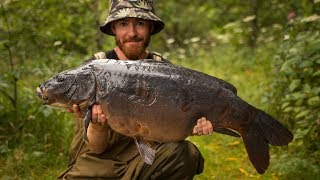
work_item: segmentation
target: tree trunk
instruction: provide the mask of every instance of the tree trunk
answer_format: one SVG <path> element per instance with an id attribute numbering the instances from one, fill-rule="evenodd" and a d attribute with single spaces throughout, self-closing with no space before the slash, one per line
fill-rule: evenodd
<path id="1" fill-rule="evenodd" d="M 100 24 L 100 13 L 99 4 L 99 0 L 93 0 L 93 7 L 94 7 L 93 11 L 95 15 L 95 20 L 97 29 L 99 28 Z M 99 31 L 97 31 L 96 36 L 96 41 L 98 50 L 102 50 L 103 42 L 103 34 Z"/>
<path id="2" fill-rule="evenodd" d="M 8 30 L 7 31 L 9 44 L 5 43 L 4 45 L 8 52 L 8 56 L 9 68 L 12 73 L 13 85 L 13 97 L 9 95 L 10 94 L 3 90 L 0 91 L 7 97 L 8 98 L 9 98 L 14 108 L 14 111 L 17 112 L 17 101 L 18 97 L 17 87 L 17 83 L 18 79 L 15 73 L 14 72 L 14 65 L 12 55 L 11 46 L 10 48 L 11 36 L 11 31 L 9 19 L 5 9 L 2 3 L 1 5 L 1 9 L 2 7 L 3 14 L 5 21 Z M 16 116 L 16 113 L 15 114 Z"/>
<path id="3" fill-rule="evenodd" d="M 257 45 L 258 33 L 259 29 L 258 24 L 258 12 L 259 8 L 257 7 L 259 7 L 258 0 L 250 0 L 252 14 L 256 17 L 251 21 L 251 35 L 249 35 L 249 46 L 253 49 L 255 49 Z"/>

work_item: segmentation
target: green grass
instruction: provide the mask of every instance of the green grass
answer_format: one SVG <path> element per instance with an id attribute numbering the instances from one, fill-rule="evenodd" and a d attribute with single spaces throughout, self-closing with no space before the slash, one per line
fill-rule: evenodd
<path id="1" fill-rule="evenodd" d="M 63 114 L 60 110 L 54 111 L 50 108 L 40 108 L 30 121 L 29 117 L 21 122 L 28 120 L 27 124 L 23 131 L 18 128 L 9 126 L 3 127 L 1 131 L 8 132 L 12 134 L 17 133 L 19 134 L 6 137 L 1 139 L 0 154 L 0 179 L 54 179 L 66 168 L 68 159 L 68 150 L 72 135 L 72 116 Z M 169 58 L 173 63 L 194 69 L 223 79 L 235 85 L 238 90 L 238 95 L 246 101 L 255 106 L 262 109 L 267 109 L 268 105 L 263 100 L 268 88 L 271 59 L 274 53 L 272 49 L 267 47 L 259 48 L 254 55 L 249 49 L 237 49 L 230 47 L 214 47 L 209 51 L 199 50 L 199 52 L 181 60 L 178 59 L 176 54 Z M 277 176 L 269 169 L 265 175 L 259 175 L 252 166 L 249 160 L 241 139 L 235 138 L 215 133 L 210 136 L 203 136 L 199 137 L 195 136 L 188 138 L 198 146 L 205 159 L 205 166 L 204 173 L 194 179 L 277 179 Z M 274 158 L 272 158 L 270 168 L 272 169 Z"/>
<path id="2" fill-rule="evenodd" d="M 57 175 L 61 173 L 65 169 L 67 165 L 69 144 L 72 136 L 73 122 L 71 114 L 67 114 L 62 110 L 56 110 L 52 108 L 44 106 L 40 106 L 38 112 L 26 119 L 22 119 L 23 125 L 19 127 L 19 123 L 10 123 L 10 127 L 2 126 L 1 132 L 7 132 L 8 136 L 1 140 L 0 151 L 0 179 L 56 179 Z M 10 121 L 10 117 L 7 117 Z"/>

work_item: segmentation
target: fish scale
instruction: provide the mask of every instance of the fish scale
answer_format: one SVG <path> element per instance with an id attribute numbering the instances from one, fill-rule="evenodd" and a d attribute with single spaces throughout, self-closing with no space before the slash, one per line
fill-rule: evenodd
<path id="1" fill-rule="evenodd" d="M 236 88 L 229 83 L 220 79 L 191 69 L 151 60 L 141 60 L 137 61 L 100 59 L 92 61 L 74 69 L 65 71 L 59 74 L 57 78 L 51 78 L 43 84 L 37 88 L 37 94 L 46 104 L 70 107 L 74 104 L 81 104 L 82 112 L 87 111 L 85 121 L 86 127 L 90 119 L 91 105 L 100 104 L 111 128 L 119 133 L 134 138 L 141 156 L 147 164 L 152 164 L 155 155 L 155 151 L 149 142 L 173 142 L 182 140 L 190 135 L 199 118 L 204 117 L 211 122 L 216 132 L 242 138 L 244 142 L 250 161 L 260 174 L 264 173 L 269 165 L 269 149 L 268 144 L 275 145 L 286 145 L 292 141 L 293 137 L 292 133 L 271 116 L 259 109 L 254 107 L 238 97 Z M 69 92 L 60 90 L 72 86 L 76 86 L 71 88 L 77 96 L 68 96 Z M 74 82 L 71 86 L 70 82 Z"/>

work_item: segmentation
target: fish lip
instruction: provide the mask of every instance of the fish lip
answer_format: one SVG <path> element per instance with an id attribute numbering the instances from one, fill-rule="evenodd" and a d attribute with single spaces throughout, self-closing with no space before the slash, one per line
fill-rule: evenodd
<path id="1" fill-rule="evenodd" d="M 37 87 L 36 91 L 36 95 L 40 98 L 42 99 L 42 93 L 43 95 L 41 88 L 39 87 Z"/>
<path id="2" fill-rule="evenodd" d="M 49 101 L 45 94 L 43 89 L 42 89 L 40 85 L 39 87 L 37 87 L 36 91 L 36 95 L 43 100 L 43 104 L 48 104 L 49 102 Z"/>

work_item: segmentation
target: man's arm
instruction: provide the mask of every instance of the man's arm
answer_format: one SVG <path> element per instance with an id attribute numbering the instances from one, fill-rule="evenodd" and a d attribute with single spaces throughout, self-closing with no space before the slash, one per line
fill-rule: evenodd
<path id="1" fill-rule="evenodd" d="M 104 152 L 110 142 L 110 128 L 107 124 L 107 120 L 105 114 L 102 113 L 102 109 L 100 105 L 93 105 L 92 110 L 92 115 L 91 120 L 89 126 L 87 130 L 88 144 L 88 146 L 92 153 L 100 154 Z M 72 109 L 67 109 L 68 112 L 73 112 L 75 116 L 75 118 L 79 118 L 82 119 L 83 117 L 79 109 L 78 105 L 74 104 Z"/>
<path id="2" fill-rule="evenodd" d="M 94 105 L 92 108 L 92 118 L 88 128 L 87 134 L 88 138 L 88 146 L 92 153 L 100 154 L 103 153 L 108 146 L 110 142 L 110 128 L 107 124 L 107 120 L 105 114 L 103 114 L 102 109 L 100 105 Z"/>

